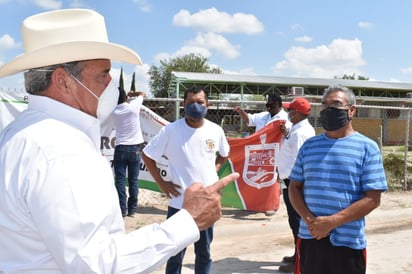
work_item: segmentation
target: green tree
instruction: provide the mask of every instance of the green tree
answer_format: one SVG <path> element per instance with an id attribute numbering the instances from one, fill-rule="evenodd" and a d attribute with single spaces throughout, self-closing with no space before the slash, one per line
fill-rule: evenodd
<path id="1" fill-rule="evenodd" d="M 338 79 L 355 80 L 369 80 L 369 77 L 362 76 L 358 75 L 357 77 L 355 73 L 351 74 L 353 75 L 349 75 L 345 74 L 341 77 L 336 76 L 333 78 Z"/>
<path id="2" fill-rule="evenodd" d="M 124 84 L 123 73 L 123 69 L 121 66 L 121 70 L 119 80 L 119 88 L 120 90 L 124 90 Z"/>
<path id="3" fill-rule="evenodd" d="M 168 93 L 170 81 L 172 76 L 171 74 L 173 71 L 178 72 L 191 72 L 214 73 L 222 73 L 221 69 L 217 67 L 210 67 L 208 64 L 208 58 L 196 53 L 191 53 L 180 57 L 176 57 L 167 59 L 160 60 L 160 67 L 154 66 L 151 67 L 148 73 L 150 77 L 149 82 L 150 88 L 152 92 L 155 97 L 168 97 Z"/>
<path id="4" fill-rule="evenodd" d="M 130 91 L 136 91 L 135 82 L 135 72 L 133 72 L 132 78 Z"/>

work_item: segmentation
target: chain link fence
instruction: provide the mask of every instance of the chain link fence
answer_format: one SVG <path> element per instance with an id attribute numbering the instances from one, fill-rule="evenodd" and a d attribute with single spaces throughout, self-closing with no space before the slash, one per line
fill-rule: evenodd
<path id="1" fill-rule="evenodd" d="M 411 114 L 412 108 L 377 105 L 357 105 L 357 112 L 356 117 L 352 122 L 354 129 L 375 141 L 380 146 L 383 155 L 385 170 L 389 186 L 391 190 L 410 190 L 412 186 L 412 177 L 409 175 L 412 171 L 412 154 L 408 151 L 412 151 L 411 138 Z M 253 133 L 255 129 L 246 125 L 237 113 L 233 111 L 235 106 L 241 106 L 247 113 L 257 113 L 265 110 L 265 101 L 242 101 L 220 100 L 209 100 L 210 106 L 206 118 L 218 124 L 223 128 L 228 138 L 240 138 Z M 182 104 L 183 99 L 167 98 L 152 98 L 150 99 L 145 99 L 144 104 L 160 116 L 171 122 L 184 116 Z M 309 120 L 312 125 L 318 134 L 323 132 L 320 122 L 319 114 L 320 110 L 320 103 L 312 102 L 312 108 Z"/>

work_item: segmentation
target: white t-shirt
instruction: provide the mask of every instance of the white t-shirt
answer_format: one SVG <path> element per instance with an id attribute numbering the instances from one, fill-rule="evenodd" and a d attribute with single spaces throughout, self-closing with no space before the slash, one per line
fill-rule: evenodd
<path id="1" fill-rule="evenodd" d="M 115 126 L 116 136 L 115 145 L 134 145 L 143 143 L 144 141 L 140 125 L 140 111 L 142 104 L 143 100 L 143 96 L 138 96 L 129 103 L 127 102 L 117 105 L 111 115 L 112 120 Z"/>
<path id="2" fill-rule="evenodd" d="M 311 137 L 315 136 L 315 131 L 308 119 L 305 119 L 293 125 L 292 126 L 287 136 L 283 138 L 278 158 L 278 170 L 280 179 L 284 179 L 288 178 L 296 160 L 297 155 L 300 148 L 306 140 Z"/>
<path id="3" fill-rule="evenodd" d="M 178 120 L 163 127 L 157 135 L 151 139 L 147 146 L 144 148 L 144 152 L 148 157 L 157 162 L 163 157 L 167 158 L 173 183 L 180 185 L 182 194 L 194 182 L 200 182 L 206 185 L 210 185 L 218 180 L 215 163 L 217 151 L 223 157 L 228 157 L 230 148 L 224 133 L 221 127 L 205 118 L 202 128 L 193 128 L 187 125 L 184 117 Z M 178 197 L 172 196 L 169 202 L 169 206 L 180 209 L 183 203 L 183 194 Z"/>
<path id="4" fill-rule="evenodd" d="M 199 231 L 193 219 L 185 209 L 161 224 L 154 224 L 126 234 L 111 169 L 108 162 L 100 153 L 100 124 L 96 118 L 44 96 L 30 96 L 28 109 L 21 114 L 0 133 L 0 273 L 150 273 L 162 265 L 170 257 L 188 245 L 199 239 Z"/>
<path id="5" fill-rule="evenodd" d="M 283 120 L 287 121 L 286 127 L 290 129 L 291 125 L 288 118 L 288 113 L 282 108 L 277 114 L 273 116 L 267 111 L 262 112 L 253 114 L 248 113 L 248 115 L 249 121 L 248 126 L 254 126 L 256 127 L 255 131 L 257 131 L 261 129 L 269 123 L 273 121 L 279 120 Z"/>

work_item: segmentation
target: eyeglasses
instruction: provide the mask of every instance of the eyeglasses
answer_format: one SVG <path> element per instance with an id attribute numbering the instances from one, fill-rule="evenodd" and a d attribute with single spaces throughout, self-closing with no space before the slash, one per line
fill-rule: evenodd
<path id="1" fill-rule="evenodd" d="M 322 103 L 320 107 L 321 110 L 328 108 L 343 109 L 347 107 L 349 107 L 353 105 L 351 104 L 343 104 L 339 102 L 337 102 L 330 104 Z"/>

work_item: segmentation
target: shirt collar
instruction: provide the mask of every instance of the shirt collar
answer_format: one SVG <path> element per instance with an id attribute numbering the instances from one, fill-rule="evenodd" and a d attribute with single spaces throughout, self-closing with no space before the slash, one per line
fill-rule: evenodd
<path id="1" fill-rule="evenodd" d="M 91 140 L 95 146 L 97 150 L 100 150 L 100 124 L 99 120 L 92 116 L 72 107 L 55 100 L 48 97 L 44 96 L 29 95 L 29 100 L 28 109 L 42 112 L 46 114 L 52 118 L 67 124 L 85 133 Z"/>

